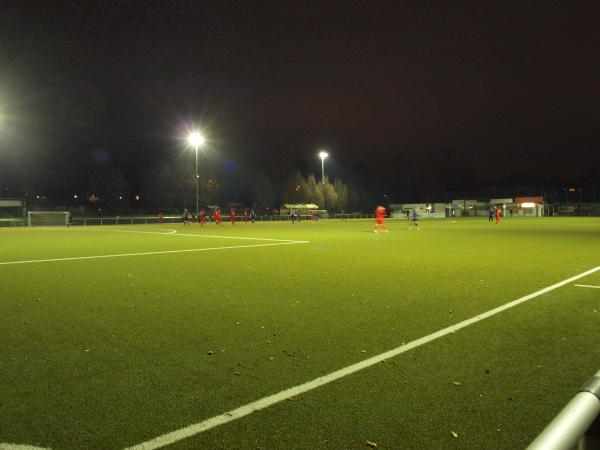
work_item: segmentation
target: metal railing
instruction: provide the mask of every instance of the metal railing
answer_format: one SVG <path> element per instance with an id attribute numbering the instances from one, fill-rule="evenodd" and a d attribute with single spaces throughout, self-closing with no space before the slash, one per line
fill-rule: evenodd
<path id="1" fill-rule="evenodd" d="M 526 450 L 570 450 L 574 449 L 585 450 L 600 449 L 600 370 L 596 375 L 586 382 L 575 396 L 529 446 Z"/>
<path id="2" fill-rule="evenodd" d="M 8 218 L 6 219 L 0 219 L 0 227 L 13 227 L 21 226 L 25 225 L 23 219 Z"/>
<path id="3" fill-rule="evenodd" d="M 114 217 L 74 217 L 70 220 L 72 226 L 116 225 L 153 224 L 161 223 L 159 216 L 124 216 L 122 217 L 116 216 Z M 257 215 L 254 221 L 291 221 L 293 217 L 289 214 L 283 214 L 279 215 Z M 343 215 L 345 219 L 370 219 L 374 218 L 374 214 L 366 214 L 355 213 Z M 181 216 L 164 216 L 161 222 L 165 224 L 182 222 Z M 307 221 L 311 221 L 313 217 L 307 214 L 301 214 L 294 220 Z M 236 215 L 235 220 L 238 222 L 244 222 L 244 215 Z M 222 214 L 222 222 L 228 222 L 230 219 L 228 214 Z M 341 214 L 330 215 L 330 218 L 341 219 Z M 211 223 L 212 217 L 207 215 L 207 221 Z M 318 221 L 328 217 L 317 216 Z M 193 218 L 194 222 L 197 219 Z"/>

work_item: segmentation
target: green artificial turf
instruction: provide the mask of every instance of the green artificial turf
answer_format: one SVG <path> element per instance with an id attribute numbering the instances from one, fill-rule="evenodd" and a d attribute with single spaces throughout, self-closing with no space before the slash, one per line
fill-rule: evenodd
<path id="1" fill-rule="evenodd" d="M 420 231 L 408 230 L 406 221 L 389 221 L 390 234 L 373 234 L 371 221 L 269 222 L 204 227 L 172 225 L 0 230 L 0 263 L 108 255 L 112 257 L 0 265 L 0 441 L 59 449 L 124 448 L 201 421 L 378 354 L 494 308 L 600 265 L 600 220 L 591 218 L 510 218 L 497 225 L 483 219 L 423 220 Z M 447 448 L 523 449 L 600 366 L 600 289 L 576 288 L 573 283 L 379 364 L 246 417 L 176 443 L 171 448 L 243 449 L 366 448 L 369 440 L 380 448 L 443 449 Z M 278 242 L 242 238 L 300 240 L 308 243 L 247 247 Z M 600 271 L 575 282 L 600 286 Z"/>

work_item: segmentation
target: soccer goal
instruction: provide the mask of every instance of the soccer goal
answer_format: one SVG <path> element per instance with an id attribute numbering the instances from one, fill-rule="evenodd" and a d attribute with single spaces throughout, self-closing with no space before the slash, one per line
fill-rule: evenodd
<path id="1" fill-rule="evenodd" d="M 32 227 L 41 226 L 69 226 L 69 212 L 63 211 L 28 211 L 28 226 Z"/>

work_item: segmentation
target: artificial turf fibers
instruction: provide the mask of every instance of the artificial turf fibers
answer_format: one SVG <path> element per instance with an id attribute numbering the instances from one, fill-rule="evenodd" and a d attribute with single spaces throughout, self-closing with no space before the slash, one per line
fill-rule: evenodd
<path id="1" fill-rule="evenodd" d="M 60 449 L 123 449 L 205 420 L 385 352 L 589 270 L 600 265 L 600 219 L 590 218 L 508 218 L 497 224 L 474 218 L 422 221 L 420 231 L 408 229 L 406 220 L 387 221 L 391 233 L 373 233 L 373 221 L 268 222 L 199 226 L 165 225 L 14 229 L 0 229 L 0 442 Z M 238 449 L 370 448 L 409 449 L 512 449 L 525 447 L 600 366 L 600 289 L 582 288 L 575 284 L 600 286 L 600 270 L 505 311 L 348 376 L 249 415 L 173 443 L 167 448 Z"/>

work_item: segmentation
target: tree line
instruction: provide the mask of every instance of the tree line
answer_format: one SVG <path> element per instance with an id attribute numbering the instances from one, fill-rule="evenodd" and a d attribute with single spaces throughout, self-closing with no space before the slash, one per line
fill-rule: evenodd
<path id="1" fill-rule="evenodd" d="M 225 163 L 218 165 L 205 164 L 199 169 L 198 184 L 198 195 L 200 207 L 215 206 L 226 208 L 233 204 L 260 210 L 278 209 L 283 203 L 313 203 L 322 208 L 324 199 L 326 209 L 330 211 L 356 211 L 372 209 L 372 199 L 368 192 L 361 187 L 338 178 L 326 178 L 318 181 L 314 174 L 302 175 L 297 169 L 269 175 L 262 171 Z M 85 182 L 85 192 L 70 194 L 64 199 L 65 194 L 54 193 L 52 200 L 64 203 L 65 207 L 88 213 L 96 212 L 121 214 L 137 212 L 152 213 L 177 213 L 186 208 L 194 211 L 196 202 L 196 178 L 195 167 L 185 160 L 176 160 L 160 164 L 143 172 L 140 176 L 136 188 L 131 185 L 119 167 L 111 161 L 95 164 L 87 175 Z M 44 201 L 50 204 L 50 199 L 32 199 L 28 201 L 43 206 Z"/>

